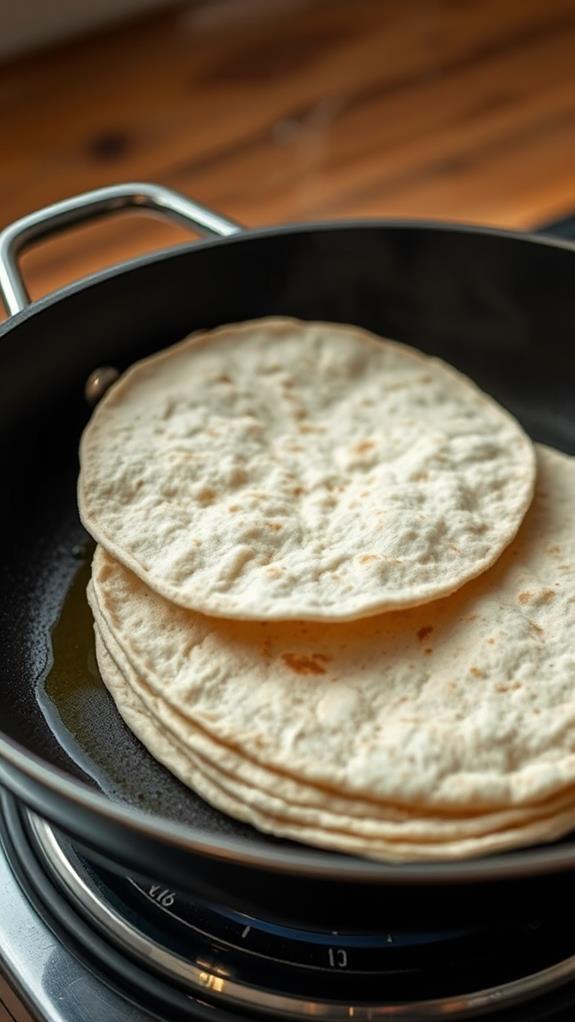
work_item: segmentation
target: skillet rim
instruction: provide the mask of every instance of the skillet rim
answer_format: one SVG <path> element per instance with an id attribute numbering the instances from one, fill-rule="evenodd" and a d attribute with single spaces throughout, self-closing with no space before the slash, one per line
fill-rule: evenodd
<path id="1" fill-rule="evenodd" d="M 253 228 L 242 228 L 230 236 L 182 243 L 136 257 L 95 272 L 63 286 L 28 304 L 25 308 L 0 323 L 0 340 L 23 322 L 72 295 L 105 281 L 148 265 L 175 257 L 184 253 L 201 249 L 240 244 L 247 240 L 302 233 L 314 233 L 319 231 L 398 228 L 403 230 L 418 229 L 448 233 L 480 235 L 490 236 L 571 251 L 575 250 L 575 242 L 543 233 L 485 226 L 464 222 L 409 218 L 348 218 L 340 220 L 307 221 Z"/>
<path id="2" fill-rule="evenodd" d="M 18 794 L 18 781 L 35 783 L 52 795 L 126 830 L 205 858 L 249 868 L 262 868 L 269 872 L 362 883 L 391 883 L 404 886 L 421 886 L 446 883 L 459 884 L 520 879 L 575 867 L 575 837 L 571 841 L 515 850 L 503 854 L 450 862 L 390 864 L 327 852 L 302 845 L 302 848 L 264 846 L 259 850 L 250 838 L 213 835 L 207 840 L 200 830 L 111 799 L 30 751 L 0 730 L 0 782 L 25 802 L 32 802 L 28 793 Z M 29 304 L 26 308 L 0 324 L 0 340 L 28 320 L 75 294 L 146 266 L 201 249 L 241 244 L 245 241 L 285 235 L 337 230 L 384 229 L 417 230 L 497 237 L 511 241 L 573 251 L 575 244 L 567 240 L 532 232 L 437 220 L 402 218 L 359 218 L 297 223 L 242 230 L 228 237 L 181 244 L 133 258 L 70 283 Z"/>

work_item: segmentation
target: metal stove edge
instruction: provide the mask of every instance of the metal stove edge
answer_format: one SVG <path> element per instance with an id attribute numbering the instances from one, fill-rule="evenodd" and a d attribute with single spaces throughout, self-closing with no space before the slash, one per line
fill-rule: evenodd
<path id="1" fill-rule="evenodd" d="M 151 1022 L 157 1018 L 126 1001 L 90 972 L 59 942 L 28 900 L 13 872 L 0 839 L 0 1022 L 101 1022 L 112 1019 L 116 1022 Z"/>

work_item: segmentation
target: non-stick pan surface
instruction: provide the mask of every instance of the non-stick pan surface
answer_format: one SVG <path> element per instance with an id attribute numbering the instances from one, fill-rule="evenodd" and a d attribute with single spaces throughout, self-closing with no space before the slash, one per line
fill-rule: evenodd
<path id="1" fill-rule="evenodd" d="M 78 602 L 68 632 L 57 630 L 58 656 L 84 675 L 73 712 L 75 723 L 62 725 L 45 685 L 52 663 L 52 633 L 68 591 L 90 553 L 76 510 L 77 451 L 80 434 L 91 412 L 84 398 L 84 383 L 94 368 L 108 364 L 121 370 L 136 359 L 180 339 L 192 330 L 272 314 L 351 322 L 441 356 L 465 372 L 517 416 L 533 438 L 575 453 L 574 253 L 567 244 L 502 232 L 428 224 L 364 222 L 297 226 L 242 233 L 228 239 L 187 246 L 134 261 L 71 286 L 25 309 L 0 327 L 1 542 L 0 593 L 0 783 L 89 846 L 123 864 L 169 876 L 184 886 L 216 891 L 248 884 L 273 901 L 266 879 L 281 871 L 284 894 L 292 883 L 340 884 L 340 892 L 361 883 L 408 886 L 514 880 L 575 868 L 575 840 L 457 864 L 391 866 L 367 862 L 270 839 L 214 811 L 155 764 L 123 726 L 84 651 L 90 626 L 88 611 Z"/>

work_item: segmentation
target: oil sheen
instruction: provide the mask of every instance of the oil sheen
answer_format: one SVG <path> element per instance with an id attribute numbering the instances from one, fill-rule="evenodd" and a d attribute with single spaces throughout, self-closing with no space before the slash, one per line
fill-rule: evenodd
<path id="1" fill-rule="evenodd" d="M 154 760 L 125 725 L 100 677 L 96 660 L 92 614 L 86 596 L 94 547 L 92 543 L 75 550 L 79 566 L 71 581 L 51 633 L 51 666 L 38 686 L 37 697 L 44 716 L 52 732 L 67 755 L 90 781 L 111 796 L 154 812 L 160 809 L 170 816 L 182 817 L 182 798 L 186 800 L 189 810 L 191 793 Z"/>
<path id="2" fill-rule="evenodd" d="M 96 661 L 92 617 L 86 596 L 86 589 L 90 576 L 90 565 L 93 548 L 91 544 L 78 553 L 80 563 L 67 592 L 57 621 L 51 633 L 52 664 L 38 692 L 40 704 L 51 729 L 70 758 L 106 790 L 122 781 L 116 774 L 114 759 L 107 754 L 108 742 L 102 743 L 95 713 L 100 702 L 107 703 L 107 695 L 100 677 Z"/>

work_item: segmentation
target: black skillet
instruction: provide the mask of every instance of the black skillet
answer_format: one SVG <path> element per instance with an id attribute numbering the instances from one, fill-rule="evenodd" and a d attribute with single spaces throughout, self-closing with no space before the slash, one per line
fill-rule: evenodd
<path id="1" fill-rule="evenodd" d="M 0 599 L 0 785 L 75 838 L 96 860 L 165 880 L 203 899 L 221 900 L 255 914 L 311 925 L 332 920 L 370 928 L 386 922 L 489 914 L 510 911 L 517 899 L 564 898 L 575 874 L 575 840 L 454 864 L 389 866 L 269 839 L 221 815 L 181 787 L 146 754 L 121 724 L 104 691 L 95 682 L 80 688 L 78 715 L 92 751 L 86 754 L 52 723 L 57 719 L 43 683 L 51 667 L 51 632 L 86 547 L 75 504 L 78 439 L 90 413 L 83 391 L 88 377 L 97 366 L 124 367 L 199 328 L 275 314 L 355 323 L 443 357 L 465 372 L 514 413 L 535 439 L 575 453 L 575 257 L 568 243 L 508 232 L 438 224 L 374 221 L 311 224 L 246 231 L 177 194 L 156 186 L 136 184 L 103 189 L 53 206 L 11 225 L 0 237 L 0 287 L 12 317 L 0 327 L 1 538 Z M 76 283 L 30 305 L 16 266 L 16 256 L 25 243 L 76 222 L 125 208 L 145 209 L 174 216 L 211 240 L 139 258 Z M 82 609 L 62 641 L 73 651 L 88 641 L 89 619 Z"/>

